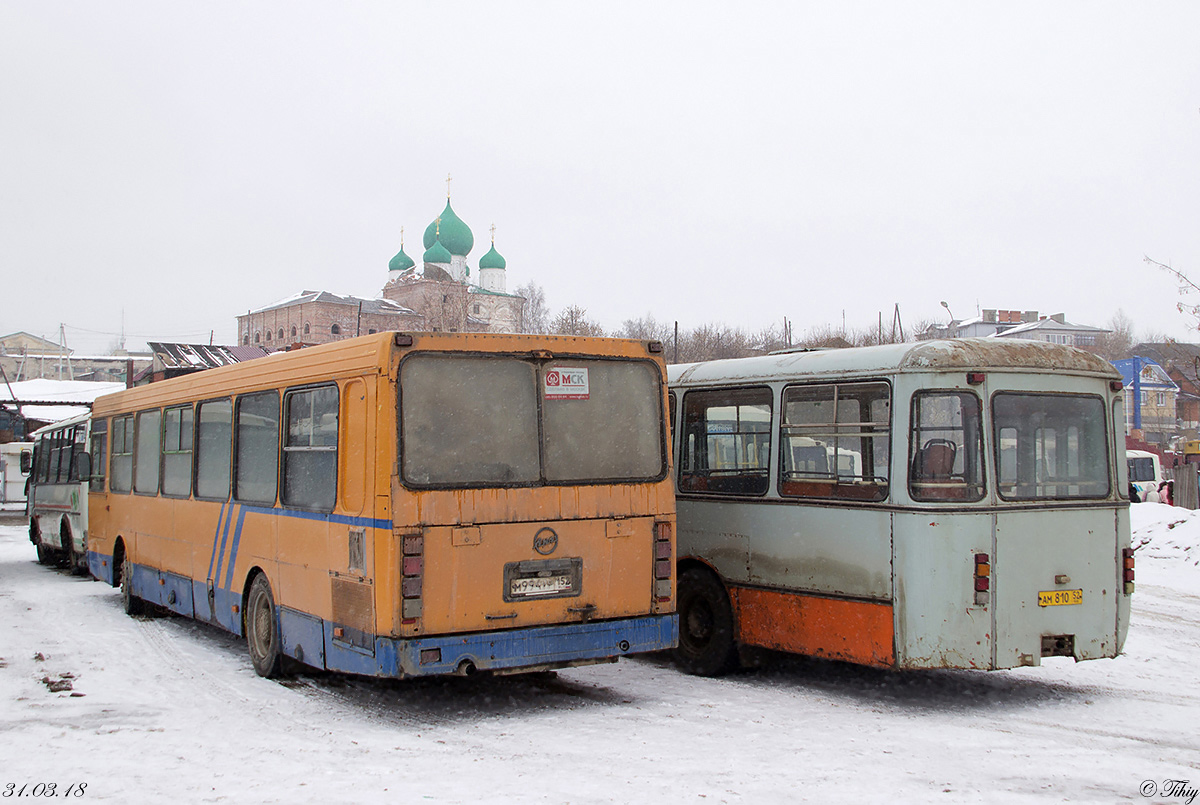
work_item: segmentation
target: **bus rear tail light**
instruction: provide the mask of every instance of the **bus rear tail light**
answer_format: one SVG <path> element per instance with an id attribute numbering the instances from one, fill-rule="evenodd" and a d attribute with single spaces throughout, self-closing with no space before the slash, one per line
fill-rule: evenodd
<path id="1" fill-rule="evenodd" d="M 989 555 L 985 553 L 976 553 L 974 557 L 974 588 L 975 594 L 974 598 L 976 606 L 985 606 L 989 603 L 990 591 L 990 578 L 991 572 Z"/>
<path id="2" fill-rule="evenodd" d="M 1132 594 L 1134 591 L 1135 561 L 1133 548 L 1125 548 L 1122 552 L 1122 556 L 1123 590 L 1125 594 Z"/>
<path id="3" fill-rule="evenodd" d="M 402 625 L 412 625 L 417 623 L 422 613 L 423 547 L 423 534 L 402 536 L 402 567 L 401 590 L 402 606 L 401 619 Z"/>
<path id="4" fill-rule="evenodd" d="M 657 603 L 665 603 L 671 601 L 671 583 L 673 567 L 672 531 L 670 522 L 660 522 L 655 524 L 654 572 L 654 595 Z"/>
<path id="5" fill-rule="evenodd" d="M 982 384 L 985 380 L 985 373 L 981 372 L 968 372 L 967 379 L 968 384 L 975 385 Z"/>

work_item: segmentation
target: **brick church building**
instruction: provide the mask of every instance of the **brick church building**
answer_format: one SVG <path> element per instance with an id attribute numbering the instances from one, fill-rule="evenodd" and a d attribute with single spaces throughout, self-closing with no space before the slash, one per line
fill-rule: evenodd
<path id="1" fill-rule="evenodd" d="M 495 249 L 494 232 L 490 250 L 479 259 L 474 276 L 467 259 L 475 244 L 470 228 L 453 212 L 448 195 L 444 211 L 428 225 L 424 233 L 422 266 L 418 266 L 405 252 L 402 238 L 400 251 L 390 260 L 387 279 L 379 298 L 371 299 L 340 295 L 326 291 L 306 290 L 280 301 L 237 317 L 240 344 L 276 350 L 296 344 L 318 344 L 388 330 L 459 332 L 519 332 L 523 329 L 524 297 L 507 292 L 506 261 Z"/>

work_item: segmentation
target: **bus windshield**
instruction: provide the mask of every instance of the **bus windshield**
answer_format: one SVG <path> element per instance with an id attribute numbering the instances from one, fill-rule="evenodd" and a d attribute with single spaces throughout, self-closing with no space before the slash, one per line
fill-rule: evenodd
<path id="1" fill-rule="evenodd" d="M 1105 498 L 1110 490 L 1107 452 L 1105 406 L 1100 397 L 1075 395 L 1022 393 L 997 393 L 993 399 L 993 421 L 999 473 L 999 496 L 1009 500 Z"/>
<path id="2" fill-rule="evenodd" d="M 661 379 L 653 364 L 645 361 L 561 359 L 541 361 L 513 356 L 476 356 L 427 353 L 410 356 L 401 366 L 400 385 L 402 474 L 405 483 L 416 486 L 516 486 L 613 481 L 642 481 L 660 478 L 666 472 L 661 403 Z"/>

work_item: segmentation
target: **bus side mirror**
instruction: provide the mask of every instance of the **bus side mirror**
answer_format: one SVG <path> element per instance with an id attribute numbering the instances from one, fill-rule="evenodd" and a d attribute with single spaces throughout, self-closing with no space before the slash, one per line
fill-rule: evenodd
<path id="1" fill-rule="evenodd" d="M 32 453 L 28 451 L 22 451 L 20 454 L 20 471 L 21 475 L 26 476 L 30 474 L 32 469 Z"/>
<path id="2" fill-rule="evenodd" d="M 86 482 L 91 480 L 92 469 L 91 464 L 91 457 L 89 453 L 85 452 L 81 452 L 76 457 L 78 476 L 78 480 L 82 482 Z"/>

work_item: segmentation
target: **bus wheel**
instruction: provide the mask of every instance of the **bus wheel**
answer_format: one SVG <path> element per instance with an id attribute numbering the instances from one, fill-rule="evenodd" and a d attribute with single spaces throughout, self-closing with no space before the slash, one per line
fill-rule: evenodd
<path id="1" fill-rule="evenodd" d="M 146 603 L 132 592 L 132 562 L 126 557 L 122 560 L 120 585 L 123 607 L 127 615 L 134 616 L 146 614 Z"/>
<path id="2" fill-rule="evenodd" d="M 45 565 L 53 564 L 56 558 L 56 553 L 42 543 L 40 532 L 36 519 L 31 517 L 30 519 L 29 532 L 30 540 L 35 546 L 39 563 Z"/>
<path id="3" fill-rule="evenodd" d="M 60 528 L 60 543 L 62 552 L 61 556 L 65 567 L 73 576 L 79 574 L 79 567 L 78 558 L 74 550 L 73 541 L 69 526 L 64 520 Z"/>
<path id="4" fill-rule="evenodd" d="M 280 675 L 282 664 L 281 639 L 277 625 L 273 596 L 266 576 L 261 574 L 255 577 L 248 596 L 245 617 L 245 631 L 249 653 L 256 672 L 263 677 L 272 678 Z"/>
<path id="5" fill-rule="evenodd" d="M 696 675 L 715 676 L 725 673 L 735 666 L 737 657 L 733 635 L 733 618 L 728 597 L 720 581 L 709 571 L 694 567 L 680 574 L 678 581 L 679 645 L 675 652 L 676 663 L 685 672 Z"/>

